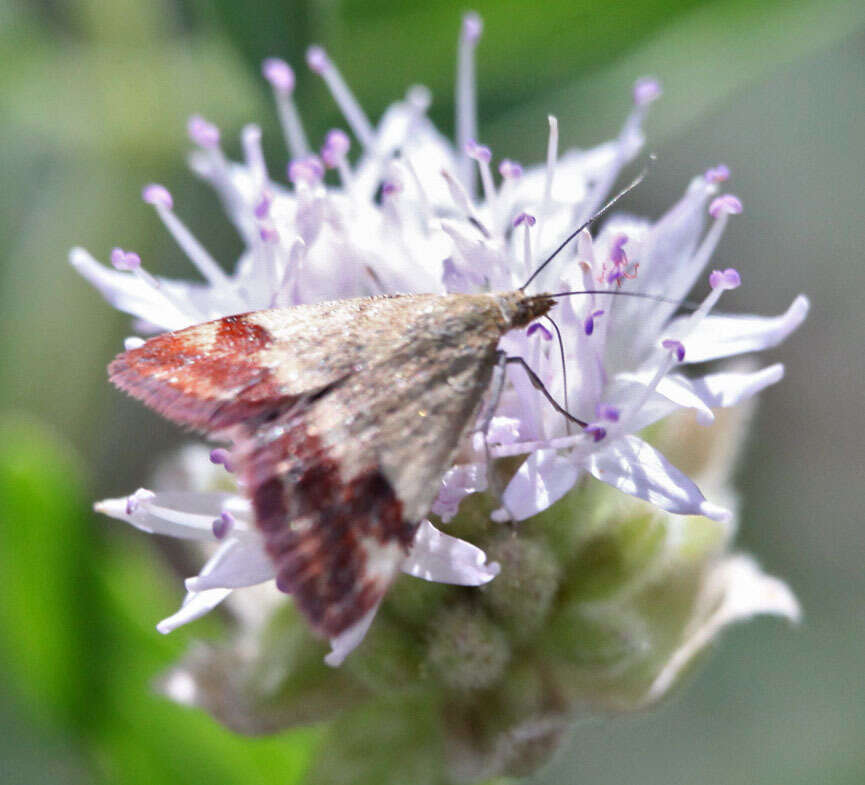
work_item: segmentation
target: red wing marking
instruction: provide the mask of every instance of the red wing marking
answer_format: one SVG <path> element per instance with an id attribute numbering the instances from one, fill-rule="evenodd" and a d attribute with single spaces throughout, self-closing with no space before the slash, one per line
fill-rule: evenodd
<path id="1" fill-rule="evenodd" d="M 140 347 L 119 355 L 109 366 L 110 381 L 172 421 L 206 430 L 217 430 L 255 417 L 280 405 L 287 405 L 297 398 L 282 395 L 272 370 L 261 362 L 261 353 L 273 342 L 270 333 L 243 314 L 152 338 Z"/>
<path id="2" fill-rule="evenodd" d="M 302 410 L 274 421 L 267 436 L 245 456 L 245 478 L 259 528 L 264 536 L 266 548 L 276 567 L 278 588 L 291 595 L 317 632 L 332 638 L 353 625 L 381 600 L 414 538 L 417 525 L 403 520 L 402 503 L 378 467 L 370 466 L 347 481 L 318 438 L 308 432 Z"/>

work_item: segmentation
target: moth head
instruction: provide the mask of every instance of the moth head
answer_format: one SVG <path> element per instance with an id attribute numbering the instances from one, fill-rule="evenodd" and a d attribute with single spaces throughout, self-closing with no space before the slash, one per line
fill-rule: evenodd
<path id="1" fill-rule="evenodd" d="M 548 313 L 555 303 L 555 299 L 545 294 L 527 296 L 518 290 L 507 297 L 506 309 L 510 317 L 510 329 L 526 326 L 538 318 Z"/>

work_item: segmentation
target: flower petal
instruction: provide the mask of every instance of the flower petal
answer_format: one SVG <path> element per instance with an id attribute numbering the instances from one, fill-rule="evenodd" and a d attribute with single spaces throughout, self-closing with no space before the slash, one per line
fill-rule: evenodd
<path id="1" fill-rule="evenodd" d="M 457 514 L 460 502 L 466 495 L 485 490 L 487 486 L 486 464 L 474 463 L 472 464 L 459 464 L 448 470 L 442 478 L 440 491 L 431 508 L 431 512 L 440 517 L 444 522 L 448 522 Z"/>
<path id="2" fill-rule="evenodd" d="M 714 416 L 711 410 L 694 391 L 670 380 L 678 377 L 667 376 L 659 381 L 649 396 L 636 412 L 629 414 L 628 430 L 637 432 L 674 412 L 678 407 L 693 408 L 710 421 Z M 636 374 L 626 373 L 618 374 L 605 399 L 616 407 L 627 411 L 630 403 L 644 397 L 647 387 L 654 380 L 651 372 L 642 371 Z"/>
<path id="3" fill-rule="evenodd" d="M 696 604 L 697 609 L 694 620 L 685 634 L 685 638 L 656 677 L 644 698 L 644 703 L 651 703 L 665 694 L 693 658 L 715 638 L 722 628 L 737 621 L 743 621 L 760 614 L 777 615 L 798 623 L 801 615 L 800 607 L 790 588 L 779 579 L 764 573 L 752 558 L 739 554 L 726 557 L 715 565 L 705 580 Z"/>
<path id="4" fill-rule="evenodd" d="M 201 617 L 217 606 L 231 593 L 231 589 L 212 589 L 204 592 L 189 592 L 184 599 L 181 608 L 174 614 L 161 621 L 157 624 L 157 631 L 166 634 L 184 625 Z"/>
<path id="5" fill-rule="evenodd" d="M 109 304 L 116 308 L 139 318 L 148 323 L 167 330 L 179 329 L 188 326 L 196 321 L 195 317 L 182 312 L 174 306 L 158 291 L 130 273 L 112 270 L 97 262 L 88 252 L 80 248 L 73 248 L 69 255 L 69 261 L 76 271 L 100 292 Z M 175 286 L 186 288 L 186 284 L 174 282 Z"/>
<path id="6" fill-rule="evenodd" d="M 807 315 L 810 305 L 807 297 L 799 295 L 783 315 L 775 317 L 710 315 L 705 318 L 683 339 L 686 349 L 685 363 L 696 363 L 770 348 L 779 344 L 801 324 Z M 672 322 L 668 334 L 673 338 L 686 327 L 688 316 Z"/>
<path id="7" fill-rule="evenodd" d="M 212 522 L 227 507 L 231 507 L 233 513 L 239 505 L 231 504 L 237 498 L 229 493 L 207 492 L 161 492 L 129 509 L 128 497 L 108 499 L 98 502 L 93 506 L 96 511 L 124 521 L 146 532 L 188 539 L 213 540 Z M 242 518 L 238 518 L 238 529 L 244 530 L 246 525 Z"/>
<path id="8" fill-rule="evenodd" d="M 678 375 L 665 377 L 657 387 L 658 392 L 682 406 L 697 408 L 700 424 L 708 424 L 715 420 L 711 408 L 734 406 L 782 379 L 784 374 L 784 364 L 775 364 L 760 370 L 748 373 L 736 372 L 722 372 L 693 379 Z"/>
<path id="9" fill-rule="evenodd" d="M 243 540 L 233 538 L 223 543 L 197 576 L 186 580 L 186 589 L 191 592 L 200 592 L 217 588 L 238 588 L 257 584 L 275 578 L 275 571 L 273 563 L 265 551 L 261 539 L 256 536 Z"/>
<path id="10" fill-rule="evenodd" d="M 487 431 L 486 437 L 488 444 L 512 444 L 519 440 L 520 434 L 520 421 L 516 418 L 505 416 L 495 416 L 490 420 L 490 425 Z"/>
<path id="11" fill-rule="evenodd" d="M 485 553 L 479 548 L 469 543 L 441 532 L 427 520 L 423 520 L 418 528 L 410 553 L 401 566 L 403 572 L 428 581 L 468 586 L 482 585 L 493 579 L 499 572 L 499 566 L 496 562 L 487 563 Z"/>
<path id="12" fill-rule="evenodd" d="M 573 460 L 561 455 L 556 450 L 541 450 L 530 455 L 523 463 L 506 488 L 502 500 L 508 512 L 517 520 L 524 520 L 544 510 L 566 494 L 575 484 L 580 472 L 579 468 Z"/>
<path id="13" fill-rule="evenodd" d="M 590 456 L 588 462 L 588 470 L 593 476 L 627 494 L 643 499 L 668 512 L 687 515 L 703 515 L 717 521 L 729 520 L 730 512 L 706 500 L 695 484 L 683 473 L 667 461 L 662 454 L 640 439 L 634 436 L 626 436 L 612 442 L 608 447 Z"/>

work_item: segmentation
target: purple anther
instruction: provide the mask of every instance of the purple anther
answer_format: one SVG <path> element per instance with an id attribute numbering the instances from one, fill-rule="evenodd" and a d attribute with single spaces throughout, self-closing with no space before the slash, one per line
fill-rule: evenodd
<path id="1" fill-rule="evenodd" d="M 222 465 L 227 471 L 232 472 L 233 470 L 231 463 L 230 452 L 224 448 L 215 448 L 210 453 L 210 461 L 217 465 Z"/>
<path id="2" fill-rule="evenodd" d="M 709 279 L 710 286 L 714 289 L 731 290 L 741 286 L 741 276 L 735 268 L 728 268 L 722 271 L 716 270 L 711 273 Z"/>
<path id="3" fill-rule="evenodd" d="M 288 169 L 288 176 L 291 181 L 295 183 L 304 182 L 308 184 L 313 184 L 320 180 L 324 174 L 324 166 L 318 156 L 314 155 L 310 155 L 303 158 L 296 159 L 289 164 Z"/>
<path id="4" fill-rule="evenodd" d="M 604 310 L 595 310 L 589 314 L 584 321 L 584 331 L 587 336 L 593 335 L 594 327 L 594 320 L 604 314 Z"/>
<path id="5" fill-rule="evenodd" d="M 332 129 L 327 133 L 324 144 L 321 150 L 321 158 L 327 168 L 334 168 L 343 160 L 350 148 L 350 140 L 347 134 L 340 129 Z"/>
<path id="6" fill-rule="evenodd" d="M 724 194 L 714 199 L 709 206 L 709 213 L 712 218 L 717 218 L 722 214 L 740 214 L 743 210 L 743 206 L 740 200 L 735 196 L 731 194 Z"/>
<path id="7" fill-rule="evenodd" d="M 517 179 L 521 177 L 523 173 L 523 167 L 517 162 L 507 159 L 501 161 L 499 168 L 499 174 L 505 179 Z"/>
<path id="8" fill-rule="evenodd" d="M 273 195 L 269 190 L 264 190 L 261 195 L 259 200 L 254 208 L 254 214 L 256 218 L 261 219 L 265 218 L 269 213 L 271 205 L 273 201 Z"/>
<path id="9" fill-rule="evenodd" d="M 613 264 L 618 265 L 627 263 L 627 256 L 623 246 L 628 242 L 628 237 L 625 233 L 620 233 L 613 239 L 610 254 L 610 259 Z"/>
<path id="10" fill-rule="evenodd" d="M 318 155 L 311 155 L 307 157 L 307 164 L 316 179 L 320 179 L 324 177 L 325 171 L 324 165 Z"/>
<path id="11" fill-rule="evenodd" d="M 259 235 L 261 240 L 266 243 L 278 243 L 280 238 L 278 231 L 274 228 L 266 226 L 259 226 Z"/>
<path id="12" fill-rule="evenodd" d="M 326 52 L 321 46 L 313 45 L 308 48 L 306 54 L 306 62 L 310 69 L 316 73 L 320 74 L 324 72 L 328 66 L 329 62 Z"/>
<path id="13" fill-rule="evenodd" d="M 465 153 L 471 158 L 477 161 L 485 163 L 489 163 L 492 157 L 491 151 L 489 147 L 480 144 L 473 140 L 469 140 L 465 146 Z"/>
<path id="14" fill-rule="evenodd" d="M 189 118 L 187 125 L 187 130 L 190 140 L 201 147 L 210 149 L 215 148 L 219 145 L 220 135 L 218 128 L 214 125 L 199 115 L 194 115 Z"/>
<path id="15" fill-rule="evenodd" d="M 637 106 L 645 106 L 657 99 L 662 93 L 660 82 L 656 79 L 649 77 L 645 77 L 637 80 L 633 89 L 633 97 L 634 101 Z"/>
<path id="16" fill-rule="evenodd" d="M 729 179 L 731 173 L 728 167 L 723 164 L 718 164 L 720 165 L 708 169 L 704 174 L 704 178 L 707 182 L 717 184 L 724 182 Z"/>
<path id="17" fill-rule="evenodd" d="M 156 494 L 149 490 L 142 488 L 138 488 L 134 493 L 127 497 L 126 504 L 126 514 L 129 515 L 133 514 L 143 502 L 147 501 L 155 497 Z"/>
<path id="18" fill-rule="evenodd" d="M 613 283 L 621 279 L 625 276 L 624 270 L 622 266 L 616 266 L 607 274 L 606 279 L 606 283 Z"/>
<path id="19" fill-rule="evenodd" d="M 212 524 L 212 530 L 215 538 L 219 540 L 224 539 L 233 528 L 235 523 L 235 518 L 229 511 L 222 511 L 219 518 L 215 519 Z"/>
<path id="20" fill-rule="evenodd" d="M 618 422 L 620 417 L 620 411 L 617 407 L 607 404 L 599 404 L 597 407 L 597 412 L 599 419 L 605 420 L 609 422 Z"/>
<path id="21" fill-rule="evenodd" d="M 526 335 L 531 336 L 537 332 L 540 332 L 544 340 L 552 340 L 552 334 L 540 321 L 535 321 L 527 328 Z"/>
<path id="22" fill-rule="evenodd" d="M 526 212 L 522 212 L 513 220 L 513 226 L 516 227 L 522 224 L 524 224 L 529 227 L 534 226 L 536 222 L 536 218 L 532 215 Z"/>
<path id="23" fill-rule="evenodd" d="M 170 210 L 173 208 L 173 198 L 168 190 L 163 185 L 153 183 L 146 186 L 142 189 L 142 199 L 147 203 L 156 206 L 160 206 Z"/>
<path id="24" fill-rule="evenodd" d="M 262 64 L 262 74 L 275 90 L 283 94 L 289 94 L 294 90 L 295 84 L 295 76 L 292 68 L 284 61 L 278 58 L 266 58 Z"/>
<path id="25" fill-rule="evenodd" d="M 596 443 L 602 440 L 606 437 L 607 433 L 606 429 L 600 425 L 592 424 L 584 428 L 584 432 L 591 435 Z"/>
<path id="26" fill-rule="evenodd" d="M 685 355 L 685 348 L 681 341 L 673 339 L 664 339 L 662 342 L 662 347 L 674 354 L 675 357 L 678 362 L 683 362 Z"/>
<path id="27" fill-rule="evenodd" d="M 138 254 L 134 252 L 125 252 L 122 248 L 116 247 L 111 251 L 110 260 L 115 269 L 122 271 L 130 271 L 141 267 L 141 260 Z"/>
<path id="28" fill-rule="evenodd" d="M 468 12 L 463 16 L 462 25 L 462 34 L 465 40 L 472 42 L 476 42 L 481 36 L 483 29 L 483 21 L 479 14 L 475 12 Z"/>
<path id="29" fill-rule="evenodd" d="M 391 196 L 402 191 L 403 187 L 400 182 L 393 180 L 389 180 L 382 183 L 381 190 L 382 197 Z"/>

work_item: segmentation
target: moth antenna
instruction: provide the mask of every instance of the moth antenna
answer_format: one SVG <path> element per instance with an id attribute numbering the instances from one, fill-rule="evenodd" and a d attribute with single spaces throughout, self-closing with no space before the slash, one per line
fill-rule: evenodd
<path id="1" fill-rule="evenodd" d="M 543 317 L 550 322 L 554 329 L 557 337 L 562 371 L 563 387 L 563 408 L 569 411 L 567 376 L 566 363 L 563 340 L 560 329 L 557 324 L 548 313 Z M 571 420 L 565 417 L 567 434 L 571 434 Z"/>
<path id="2" fill-rule="evenodd" d="M 566 238 L 535 270 L 528 279 L 518 290 L 523 291 L 556 256 L 575 238 L 585 229 L 602 216 L 614 205 L 642 182 L 650 167 L 646 165 L 636 178 L 628 185 L 616 194 L 589 218 Z M 651 154 L 650 162 L 654 160 L 655 156 Z"/>
<path id="3" fill-rule="evenodd" d="M 656 294 L 641 292 L 634 292 L 618 290 L 592 289 L 588 289 L 546 294 L 542 296 L 553 298 L 578 295 L 607 295 L 633 297 L 677 305 L 682 308 L 692 311 L 697 310 L 700 304 L 690 300 L 679 301 L 678 299 Z"/>

